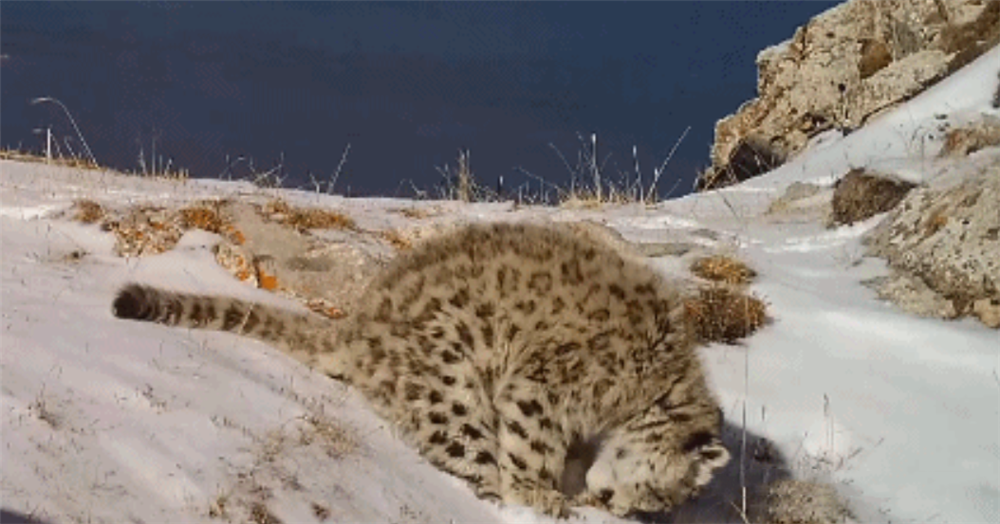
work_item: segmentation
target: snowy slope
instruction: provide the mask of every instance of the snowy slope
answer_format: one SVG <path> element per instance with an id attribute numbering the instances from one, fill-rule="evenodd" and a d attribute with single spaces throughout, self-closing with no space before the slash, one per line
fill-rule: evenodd
<path id="1" fill-rule="evenodd" d="M 167 182 L 0 161 L 0 283 L 2 431 L 0 506 L 50 522 L 221 522 L 214 514 L 243 522 L 255 508 L 264 508 L 286 522 L 415 522 L 545 522 L 523 508 L 501 508 L 477 500 L 463 484 L 426 464 L 348 388 L 313 373 L 266 345 L 226 334 L 187 331 L 113 319 L 109 307 L 115 290 L 127 281 L 143 281 L 173 288 L 225 294 L 292 307 L 298 306 L 235 281 L 216 265 L 209 249 L 216 237 L 202 232 L 188 233 L 177 248 L 162 255 L 127 260 L 113 256 L 111 235 L 58 217 L 78 197 L 101 201 L 174 203 L 259 192 L 247 184 L 215 181 Z M 950 322 L 913 318 L 878 300 L 860 281 L 886 272 L 882 261 L 863 258 L 859 239 L 878 219 L 829 231 L 812 221 L 775 223 L 758 215 L 794 180 L 829 183 L 852 167 L 867 166 L 926 181 L 946 169 L 963 169 L 934 159 L 940 145 L 939 114 L 955 124 L 994 110 L 988 106 L 1000 64 L 1000 49 L 995 49 L 925 93 L 845 137 L 825 135 L 807 151 L 775 171 L 735 187 L 663 203 L 655 209 L 626 206 L 592 212 L 528 208 L 514 213 L 507 206 L 443 204 L 457 218 L 496 220 L 546 215 L 559 220 L 601 219 L 635 241 L 659 241 L 681 231 L 711 230 L 704 243 L 735 248 L 761 275 L 753 289 L 769 301 L 774 322 L 739 346 L 711 346 L 702 351 L 730 424 L 739 425 L 745 409 L 748 431 L 774 441 L 800 477 L 833 480 L 850 500 L 860 522 L 1000 523 L 1000 334 L 971 321 Z M 288 190 L 286 199 L 333 206 L 372 225 L 392 222 L 389 211 L 402 202 L 385 199 L 354 200 Z M 1000 150 L 978 152 L 967 164 L 1000 163 Z M 584 509 L 581 522 L 615 522 L 603 513 Z M 665 272 L 677 272 L 677 262 L 662 257 L 651 262 Z M 696 510 L 684 514 L 698 521 L 707 518 Z"/>

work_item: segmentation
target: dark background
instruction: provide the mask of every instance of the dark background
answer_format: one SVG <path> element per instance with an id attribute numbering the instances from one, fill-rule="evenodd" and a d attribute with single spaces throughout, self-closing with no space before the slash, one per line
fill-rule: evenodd
<path id="1" fill-rule="evenodd" d="M 540 185 L 523 170 L 554 184 L 568 185 L 569 174 L 551 143 L 574 165 L 581 145 L 576 136 L 596 133 L 606 176 L 633 171 L 632 146 L 637 146 L 640 168 L 646 181 L 687 127 L 691 127 L 659 182 L 663 193 L 680 181 L 676 195 L 688 192 L 698 169 L 706 166 L 715 122 L 756 94 L 756 53 L 793 35 L 794 29 L 836 2 L 444 3 L 165 3 L 3 2 L 0 10 L 0 146 L 41 151 L 43 140 L 33 129 L 51 126 L 58 139 L 77 151 L 81 148 L 63 112 L 54 104 L 29 105 L 32 98 L 51 95 L 67 105 L 100 164 L 136 171 L 141 150 L 149 167 L 154 141 L 157 155 L 197 177 L 247 177 L 251 157 L 258 172 L 281 163 L 286 186 L 311 188 L 310 176 L 329 182 L 347 143 L 351 147 L 334 192 L 355 195 L 412 196 L 414 187 L 431 192 L 443 179 L 434 166 L 454 165 L 458 148 L 469 148 L 476 179 L 492 188 L 501 175 L 507 189 L 523 184 Z"/>

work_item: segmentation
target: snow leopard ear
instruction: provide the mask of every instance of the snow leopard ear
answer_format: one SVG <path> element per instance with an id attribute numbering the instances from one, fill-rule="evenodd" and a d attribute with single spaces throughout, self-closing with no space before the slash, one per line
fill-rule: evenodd
<path id="1" fill-rule="evenodd" d="M 699 487 L 704 486 L 710 482 L 713 477 L 716 470 L 721 468 L 728 464 L 731 456 L 720 440 L 715 439 L 692 451 L 696 456 L 694 467 L 696 469 L 695 474 L 695 484 Z"/>

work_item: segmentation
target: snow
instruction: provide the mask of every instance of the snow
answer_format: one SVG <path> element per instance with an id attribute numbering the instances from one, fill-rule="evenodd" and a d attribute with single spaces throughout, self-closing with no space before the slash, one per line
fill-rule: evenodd
<path id="1" fill-rule="evenodd" d="M 504 508 L 478 500 L 463 483 L 431 467 L 348 387 L 315 374 L 267 345 L 228 334 L 184 330 L 114 319 L 109 310 L 115 291 L 125 282 L 140 281 L 182 290 L 226 294 L 293 308 L 301 307 L 238 282 L 216 264 L 210 251 L 215 235 L 190 231 L 176 248 L 161 255 L 126 260 L 113 255 L 111 234 L 67 220 L 62 214 L 77 197 L 118 204 L 133 202 L 182 203 L 200 198 L 260 196 L 262 191 L 242 182 L 155 180 L 4 161 L 0 163 L 0 308 L 2 424 L 2 507 L 49 522 L 221 522 L 210 510 L 244 521 L 251 503 L 261 501 L 284 522 L 316 522 L 317 506 L 337 522 L 552 522 L 526 508 Z M 981 114 L 998 114 L 989 105 L 1000 59 L 999 47 L 912 100 L 844 137 L 828 133 L 783 167 L 735 187 L 665 202 L 653 208 L 622 206 L 593 211 L 526 208 L 511 212 L 510 205 L 413 202 L 393 199 L 348 199 L 299 191 L 266 190 L 292 201 L 336 207 L 370 228 L 406 221 L 390 209 L 435 205 L 457 219 L 495 220 L 543 216 L 559 220 L 600 219 L 630 239 L 653 243 L 685 233 L 692 242 L 734 250 L 760 273 L 752 291 L 767 299 L 774 321 L 738 346 L 713 345 L 700 350 L 730 424 L 740 425 L 745 412 L 747 431 L 773 440 L 799 477 L 829 480 L 847 497 L 858 522 L 947 523 L 1000 522 L 1000 333 L 970 320 L 948 321 L 912 317 L 879 299 L 861 281 L 886 273 L 883 261 L 864 257 L 860 239 L 879 219 L 831 230 L 810 220 L 777 222 L 760 214 L 793 181 L 828 184 L 852 167 L 883 168 L 921 182 L 1000 158 L 998 149 L 980 151 L 964 165 L 936 160 L 942 121 L 957 125 Z M 574 522 L 619 522 L 602 512 L 584 508 Z M 665 273 L 678 272 L 678 263 L 667 256 L 650 262 Z M 310 438 L 329 427 L 344 428 L 340 439 Z"/>

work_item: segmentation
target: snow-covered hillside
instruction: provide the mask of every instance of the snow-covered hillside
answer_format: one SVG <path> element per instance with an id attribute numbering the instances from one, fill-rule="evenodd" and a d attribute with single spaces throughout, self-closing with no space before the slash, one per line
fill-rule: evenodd
<path id="1" fill-rule="evenodd" d="M 502 508 L 477 500 L 462 483 L 434 469 L 398 439 L 353 391 L 304 367 L 267 345 L 226 334 L 188 331 L 114 319 L 109 310 L 114 292 L 127 281 L 141 281 L 171 288 L 232 295 L 293 308 L 299 306 L 236 281 L 215 262 L 209 247 L 219 238 L 206 232 L 189 232 L 174 250 L 160 255 L 123 260 L 112 253 L 113 237 L 95 227 L 60 218 L 76 198 L 102 202 L 175 204 L 202 198 L 251 198 L 262 191 L 245 183 L 210 181 L 172 182 L 0 161 L 2 400 L 2 507 L 47 522 L 212 522 L 278 519 L 282 522 L 546 522 L 525 508 Z M 594 211 L 523 208 L 513 211 L 505 204 L 444 205 L 454 220 L 516 220 L 543 216 L 557 220 L 600 219 L 633 241 L 656 242 L 683 234 L 709 246 L 732 249 L 760 273 L 753 290 L 768 301 L 773 322 L 738 346 L 712 345 L 701 350 L 731 426 L 740 428 L 745 413 L 747 432 L 774 442 L 796 476 L 832 481 L 849 501 L 859 522 L 966 523 L 1000 521 L 1000 333 L 968 320 L 951 322 L 911 317 L 879 299 L 860 282 L 886 272 L 883 261 L 863 257 L 859 238 L 879 220 L 828 230 L 815 219 L 775 220 L 762 212 L 793 181 L 831 183 L 852 167 L 874 167 L 922 181 L 965 164 L 936 159 L 942 121 L 958 124 L 985 113 L 1000 114 L 989 105 L 1000 67 L 998 47 L 913 100 L 847 136 L 822 135 L 804 153 L 770 174 L 720 191 L 665 202 L 654 208 L 623 206 Z M 348 199 L 299 191 L 267 190 L 290 201 L 333 207 L 373 228 L 388 221 L 391 208 L 430 205 L 385 199 Z M 678 521 L 741 521 L 695 504 L 677 513 Z M 969 166 L 1000 165 L 1000 150 L 993 147 L 963 160 Z M 576 521 L 616 522 L 597 510 L 583 510 Z M 667 273 L 678 272 L 677 261 L 665 256 L 649 262 Z"/>

